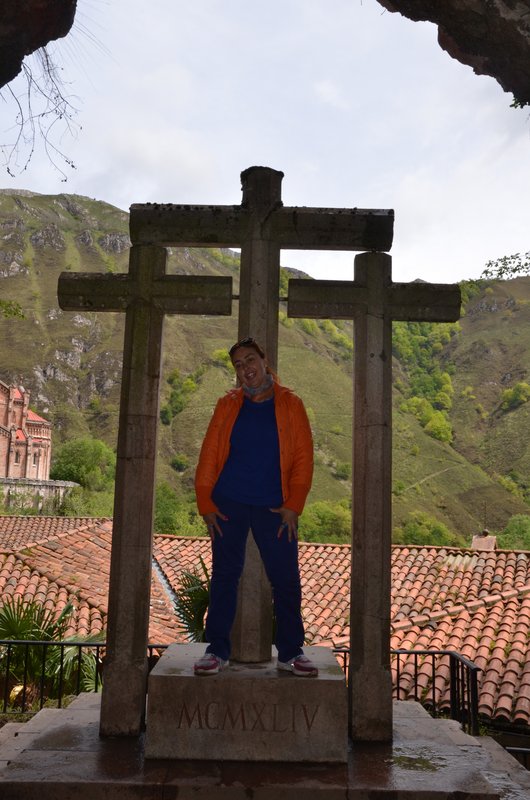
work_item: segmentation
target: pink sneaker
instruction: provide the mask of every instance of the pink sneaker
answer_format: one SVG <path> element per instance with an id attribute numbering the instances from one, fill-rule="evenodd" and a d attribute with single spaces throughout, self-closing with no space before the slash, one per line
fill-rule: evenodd
<path id="1" fill-rule="evenodd" d="M 277 667 L 278 669 L 292 672 L 295 676 L 304 677 L 314 677 L 318 676 L 318 669 L 306 655 L 301 654 L 287 662 L 277 661 Z"/>
<path id="2" fill-rule="evenodd" d="M 223 660 L 212 653 L 205 653 L 194 665 L 194 675 L 212 675 L 216 674 L 227 666 L 228 662 L 227 660 Z"/>

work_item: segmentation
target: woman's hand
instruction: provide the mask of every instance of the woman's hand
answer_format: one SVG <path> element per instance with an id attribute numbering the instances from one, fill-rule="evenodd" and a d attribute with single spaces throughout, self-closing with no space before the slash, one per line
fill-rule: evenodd
<path id="1" fill-rule="evenodd" d="M 218 521 L 218 518 L 225 521 L 229 518 L 224 515 L 218 511 L 216 512 L 211 512 L 207 514 L 203 515 L 203 519 L 207 527 L 209 535 L 213 543 L 215 537 L 215 533 L 218 533 L 222 538 L 223 534 Z"/>
<path id="2" fill-rule="evenodd" d="M 280 538 L 285 531 L 287 531 L 289 543 L 293 538 L 298 539 L 298 514 L 294 510 L 281 506 L 283 507 L 269 509 L 273 512 L 281 515 L 281 524 L 278 531 L 277 537 Z"/>

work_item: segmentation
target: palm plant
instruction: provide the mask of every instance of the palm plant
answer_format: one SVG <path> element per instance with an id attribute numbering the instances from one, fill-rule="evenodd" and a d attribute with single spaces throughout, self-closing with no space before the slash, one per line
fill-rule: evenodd
<path id="1" fill-rule="evenodd" d="M 176 613 L 181 626 L 189 641 L 196 642 L 205 641 L 205 617 L 209 602 L 210 578 L 203 558 L 199 557 L 201 570 L 184 570 L 180 577 L 180 589 L 176 591 L 174 603 Z"/>
<path id="2" fill-rule="evenodd" d="M 81 691 L 92 692 L 101 690 L 102 685 L 99 655 L 90 647 L 83 649 L 82 644 L 96 644 L 105 640 L 105 630 L 85 637 L 75 636 L 65 640 L 60 646 L 53 648 L 49 658 L 49 674 L 53 676 L 62 687 L 62 694 L 77 694 Z M 68 642 L 76 642 L 76 645 L 69 645 Z"/>
<path id="3" fill-rule="evenodd" d="M 22 702 L 25 706 L 27 696 L 40 695 L 45 687 L 48 692 L 52 690 L 54 681 L 49 649 L 41 645 L 31 645 L 30 642 L 60 641 L 65 635 L 68 625 L 68 620 L 74 609 L 72 602 L 68 602 L 59 616 L 55 617 L 54 612 L 33 601 L 26 601 L 21 597 L 7 599 L 0 609 L 0 640 L 18 642 L 22 644 L 5 644 L 0 647 L 0 667 L 5 678 L 4 693 L 14 697 L 22 694 Z"/>

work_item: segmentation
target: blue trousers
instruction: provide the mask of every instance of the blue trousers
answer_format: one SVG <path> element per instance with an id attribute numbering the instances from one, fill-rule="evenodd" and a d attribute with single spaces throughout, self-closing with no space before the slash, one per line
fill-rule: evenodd
<path id="1" fill-rule="evenodd" d="M 228 517 L 228 521 L 218 520 L 224 536 L 216 534 L 212 546 L 213 560 L 209 604 L 205 631 L 208 651 L 227 661 L 230 655 L 230 635 L 236 612 L 238 583 L 243 569 L 248 531 L 251 530 L 260 553 L 272 589 L 276 620 L 276 630 L 275 643 L 280 661 L 287 661 L 302 653 L 304 630 L 301 614 L 301 590 L 298 563 L 298 547 L 296 539 L 289 540 L 286 532 L 279 539 L 277 535 L 281 520 L 280 515 L 264 507 L 243 504 L 215 496 L 215 501 L 222 513 Z"/>

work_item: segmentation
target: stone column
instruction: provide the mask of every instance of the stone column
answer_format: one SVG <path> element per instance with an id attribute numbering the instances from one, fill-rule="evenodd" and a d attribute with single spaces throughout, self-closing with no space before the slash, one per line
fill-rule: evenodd
<path id="1" fill-rule="evenodd" d="M 148 635 L 151 585 L 152 533 L 154 504 L 156 452 L 163 323 L 164 313 L 152 303 L 139 301 L 127 309 L 126 318 L 120 408 L 109 596 L 107 638 L 108 648 L 105 662 L 100 731 L 102 735 L 138 735 L 142 727 L 145 710 Z M 148 298 L 153 280 L 165 274 L 166 248 L 151 246 L 135 246 L 131 249 L 129 274 L 137 284 L 139 297 L 144 293 Z"/>
<path id="2" fill-rule="evenodd" d="M 252 335 L 266 351 L 269 364 L 273 370 L 277 369 L 280 254 L 279 245 L 271 238 L 270 223 L 273 212 L 281 206 L 281 183 L 284 173 L 263 167 L 251 167 L 241 174 L 243 192 L 242 207 L 250 211 L 251 219 L 247 234 L 242 243 L 241 256 L 238 340 Z M 238 599 L 238 609 L 232 632 L 232 659 L 246 663 L 271 660 L 272 626 L 272 602 L 270 586 L 254 538 L 249 534 L 247 545 L 244 571 L 240 583 Z"/>
<path id="3" fill-rule="evenodd" d="M 355 283 L 367 288 L 366 307 L 356 315 L 355 328 L 353 481 L 353 526 L 352 545 L 350 658 L 349 673 L 349 725 L 351 738 L 360 740 L 390 741 L 392 737 L 392 688 L 390 668 L 390 589 L 391 554 L 391 390 L 392 366 L 391 317 L 386 308 L 386 302 L 391 282 L 391 257 L 382 253 L 363 253 L 355 257 Z"/>

